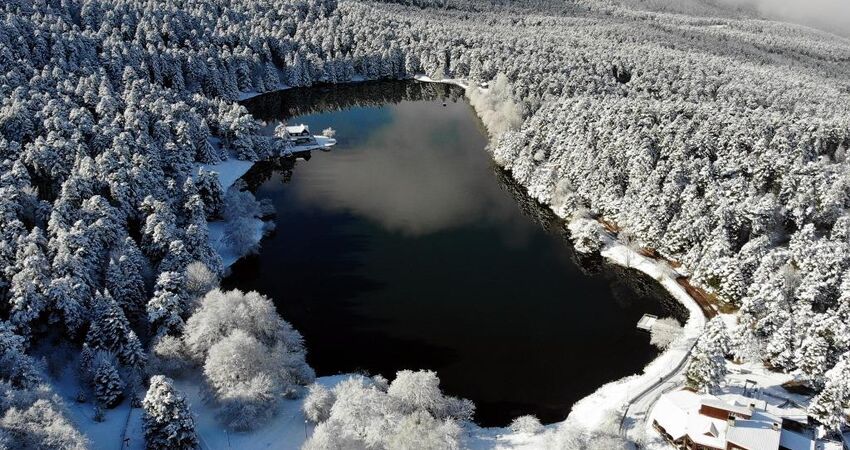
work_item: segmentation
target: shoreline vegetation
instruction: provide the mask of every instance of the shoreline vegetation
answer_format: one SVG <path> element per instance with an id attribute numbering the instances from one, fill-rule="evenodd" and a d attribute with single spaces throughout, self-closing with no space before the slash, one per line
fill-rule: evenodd
<path id="1" fill-rule="evenodd" d="M 598 238 L 604 243 L 598 252 L 605 258 L 623 267 L 638 270 L 652 277 L 689 311 L 689 317 L 682 335 L 644 368 L 643 373 L 627 377 L 602 386 L 595 392 L 576 403 L 582 405 L 575 417 L 571 416 L 566 420 L 578 420 L 581 425 L 588 428 L 598 426 L 600 422 L 607 419 L 611 404 L 627 405 L 633 402 L 627 394 L 650 386 L 660 378 L 666 378 L 681 367 L 680 362 L 686 359 L 689 351 L 700 334 L 706 321 L 718 314 L 717 305 L 709 300 L 709 295 L 703 290 L 694 286 L 687 276 L 681 275 L 675 268 L 678 264 L 661 256 L 652 249 L 638 247 L 618 241 L 617 234 L 624 231 L 611 222 L 601 217 L 595 219 L 601 226 Z M 474 89 L 481 89 L 464 80 L 456 79 L 434 79 L 418 73 L 411 79 L 420 82 L 449 84 L 468 90 L 472 85 Z M 564 227 L 569 228 L 572 222 L 569 217 L 558 216 Z M 539 204 L 557 215 L 556 211 L 549 205 Z M 239 259 L 225 258 L 229 265 Z M 610 407 L 600 409 L 605 403 Z M 242 94 L 241 99 L 251 98 Z M 239 170 L 248 171 L 250 166 Z M 258 244 L 263 235 L 258 235 Z M 603 392 L 607 389 L 615 394 Z"/>

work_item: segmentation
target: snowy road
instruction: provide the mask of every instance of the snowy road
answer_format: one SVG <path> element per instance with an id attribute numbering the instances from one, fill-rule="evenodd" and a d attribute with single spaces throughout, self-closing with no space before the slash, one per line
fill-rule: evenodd
<path id="1" fill-rule="evenodd" d="M 646 367 L 643 374 L 627 381 L 621 403 L 627 407 L 620 425 L 620 432 L 627 436 L 634 430 L 641 431 L 645 428 L 644 421 L 661 394 L 674 388 L 681 384 L 689 353 L 701 333 L 706 322 L 706 316 L 701 306 L 689 294 L 683 285 L 677 281 L 678 273 L 658 261 L 640 254 L 630 247 L 609 238 L 601 252 L 603 256 L 621 265 L 633 268 L 653 277 L 664 286 L 667 291 L 688 309 L 689 317 L 683 329 L 682 335 L 663 353 Z"/>

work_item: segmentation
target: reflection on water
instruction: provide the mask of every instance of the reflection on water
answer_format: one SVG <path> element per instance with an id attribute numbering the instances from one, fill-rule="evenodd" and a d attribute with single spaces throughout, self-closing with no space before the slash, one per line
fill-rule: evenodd
<path id="1" fill-rule="evenodd" d="M 260 164 L 245 177 L 258 197 L 272 199 L 277 209 L 277 233 L 264 241 L 262 253 L 237 263 L 225 286 L 257 290 L 274 298 L 282 315 L 304 333 L 310 352 L 308 359 L 320 374 L 361 371 L 389 376 L 404 368 L 436 369 L 447 392 L 472 399 L 478 407 L 477 420 L 484 425 L 503 425 L 516 415 L 532 413 L 547 422 L 564 419 L 573 403 L 607 382 L 639 371 L 656 353 L 634 326 L 642 313 L 683 317 L 684 312 L 656 283 L 639 274 L 606 265 L 599 258 L 578 259 L 565 238 L 562 224 L 529 198 L 489 161 L 484 133 L 458 89 L 410 82 L 396 82 L 293 90 L 256 98 L 247 105 L 250 111 L 275 126 L 276 118 L 310 125 L 314 131 L 330 126 L 337 130 L 338 145 L 330 152 L 314 152 L 308 161 L 287 159 Z"/>

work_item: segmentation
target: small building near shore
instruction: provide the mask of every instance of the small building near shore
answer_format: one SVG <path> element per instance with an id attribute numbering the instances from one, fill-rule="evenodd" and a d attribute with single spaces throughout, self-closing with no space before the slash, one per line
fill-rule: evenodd
<path id="1" fill-rule="evenodd" d="M 293 126 L 286 126 L 286 129 L 289 135 L 294 138 L 297 137 L 307 136 L 311 136 L 310 131 L 308 126 L 304 124 L 300 124 Z"/>
<path id="2" fill-rule="evenodd" d="M 783 409 L 769 406 L 763 401 L 740 396 L 724 398 L 683 389 L 661 395 L 653 411 L 653 427 L 674 448 L 686 450 L 814 450 L 818 448 L 816 440 L 802 433 L 805 419 L 796 408 Z"/>

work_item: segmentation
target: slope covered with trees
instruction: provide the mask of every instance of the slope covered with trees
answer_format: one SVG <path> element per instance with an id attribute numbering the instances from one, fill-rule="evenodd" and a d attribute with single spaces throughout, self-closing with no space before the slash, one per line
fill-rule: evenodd
<path id="1" fill-rule="evenodd" d="M 259 125 L 236 100 L 245 93 L 362 79 L 409 78 L 418 73 L 493 83 L 488 98 L 477 98 L 493 137 L 492 154 L 533 196 L 563 216 L 603 217 L 689 270 L 695 281 L 723 302 L 740 309 L 740 325 L 731 331 L 731 353 L 759 357 L 781 370 L 798 371 L 817 389 L 825 389 L 818 415 L 848 402 L 840 386 L 850 344 L 850 203 L 847 153 L 850 137 L 850 41 L 808 28 L 747 18 L 709 2 L 581 0 L 560 2 L 451 0 L 388 2 L 316 0 L 7 0 L 0 5 L 0 319 L 3 332 L 2 357 L 25 362 L 41 343 L 63 341 L 80 351 L 80 376 L 104 408 L 143 387 L 152 371 L 177 363 L 149 352 L 178 356 L 198 299 L 217 284 L 223 265 L 207 239 L 206 221 L 227 216 L 225 195 L 214 177 L 195 168 L 230 158 L 257 160 L 274 155 L 284 144 L 273 136 L 259 135 Z M 0 404 L 3 423 L 23 423 L 22 414 L 63 425 L 61 406 L 39 387 L 37 365 L 27 363 L 25 372 L 0 376 L 9 389 L 26 392 Z M 234 386 L 215 372 L 228 348 L 273 347 L 287 341 L 265 341 L 242 330 L 221 338 L 196 365 L 214 360 L 207 374 L 219 403 L 234 390 L 280 394 L 284 384 L 243 386 Z M 33 438 L 25 433 L 3 432 L 3 441 Z M 168 383 L 157 380 L 165 395 L 172 396 Z M 79 438 L 70 431 L 60 436 L 69 442 Z"/>

